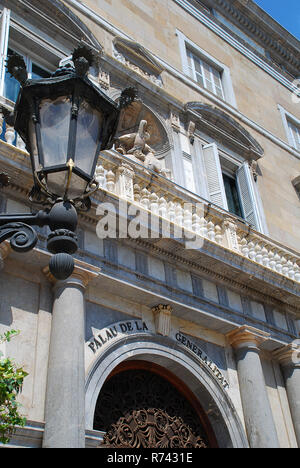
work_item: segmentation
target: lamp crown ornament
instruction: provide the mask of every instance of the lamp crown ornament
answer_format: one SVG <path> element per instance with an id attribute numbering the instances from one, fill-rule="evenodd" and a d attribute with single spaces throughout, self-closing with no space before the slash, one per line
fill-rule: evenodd
<path id="1" fill-rule="evenodd" d="M 28 75 L 26 65 L 24 60 L 22 56 L 16 53 L 12 52 L 8 57 L 6 61 L 6 66 L 7 70 L 10 74 L 13 77 L 23 86 L 26 82 L 28 78 Z"/>

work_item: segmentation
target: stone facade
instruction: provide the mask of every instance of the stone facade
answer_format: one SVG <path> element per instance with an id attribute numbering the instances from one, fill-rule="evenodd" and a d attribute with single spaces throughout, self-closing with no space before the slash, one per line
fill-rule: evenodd
<path id="1" fill-rule="evenodd" d="M 25 47 L 36 44 L 31 60 L 50 72 L 82 39 L 101 55 L 89 78 L 115 101 L 126 86 L 136 86 L 139 98 L 122 116 L 117 135 L 125 150 L 119 151 L 118 145 L 100 154 L 95 176 L 100 188 L 93 196 L 91 211 L 79 215 L 79 244 L 75 272 L 68 280 L 55 284 L 48 270 L 50 255 L 46 249 L 47 228 L 38 229 L 39 243 L 32 252 L 20 255 L 11 250 L 8 241 L 0 245 L 0 332 L 18 328 L 21 334 L 5 346 L 5 354 L 13 357 L 28 373 L 20 399 L 27 424 L 11 439 L 11 447 L 96 447 L 103 442 L 104 430 L 94 425 L 98 399 L 105 382 L 120 369 L 150 365 L 183 383 L 194 407 L 201 407 L 215 446 L 228 448 L 263 447 L 297 448 L 300 444 L 299 367 L 300 298 L 299 201 L 295 183 L 300 177 L 299 148 L 290 144 L 288 122 L 300 123 L 300 111 L 295 82 L 299 72 L 299 43 L 253 2 L 213 0 L 115 0 L 109 1 L 29 0 L 22 9 L 16 0 L 0 1 L 2 28 L 10 39 L 1 45 L 1 58 L 9 48 L 25 54 L 20 31 L 24 28 Z M 0 212 L 19 213 L 34 210 L 27 198 L 32 185 L 29 156 L 19 138 L 4 124 L 0 142 L 0 170 L 10 176 L 10 186 L 0 188 Z M 241 212 L 233 213 L 224 176 L 234 182 Z M 2 74 L 0 104 L 12 111 L 13 103 L 5 93 L 6 77 Z M 115 235 L 103 235 L 104 224 L 115 230 Z M 58 413 L 66 426 L 57 427 Z M 142 138 L 142 149 L 136 147 L 137 136 Z M 140 133 L 140 122 L 146 122 L 145 133 Z M 32 33 L 25 35 L 30 19 Z M 132 222 L 139 215 L 139 227 Z"/>

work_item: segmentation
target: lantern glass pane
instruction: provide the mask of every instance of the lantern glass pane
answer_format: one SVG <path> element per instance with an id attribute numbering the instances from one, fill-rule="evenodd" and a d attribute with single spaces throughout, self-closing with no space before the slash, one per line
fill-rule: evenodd
<path id="1" fill-rule="evenodd" d="M 40 168 L 37 143 L 36 133 L 35 124 L 34 124 L 32 119 L 30 119 L 29 122 L 29 133 L 30 145 L 31 153 L 34 163 L 34 165 L 33 170 L 36 171 L 40 169 Z"/>
<path id="2" fill-rule="evenodd" d="M 61 171 L 58 172 L 47 174 L 47 187 L 50 192 L 60 197 L 65 197 L 69 176 L 69 171 Z M 67 198 L 70 200 L 81 197 L 85 193 L 87 185 L 87 182 L 76 174 L 72 173 L 71 178 L 70 184 L 67 193 Z"/>
<path id="3" fill-rule="evenodd" d="M 40 113 L 41 135 L 44 158 L 44 164 L 45 168 L 48 168 L 59 165 L 65 165 L 67 161 L 67 156 L 69 133 L 71 114 L 71 98 L 64 96 L 58 98 L 55 100 L 46 99 L 40 102 Z"/>
<path id="4" fill-rule="evenodd" d="M 85 101 L 83 101 L 80 106 L 77 127 L 76 147 L 75 154 L 75 165 L 86 174 L 93 178 L 94 174 L 92 172 L 94 161 L 96 156 L 96 152 L 101 134 L 102 121 L 103 119 L 102 114 L 98 111 L 90 106 L 90 104 Z"/>

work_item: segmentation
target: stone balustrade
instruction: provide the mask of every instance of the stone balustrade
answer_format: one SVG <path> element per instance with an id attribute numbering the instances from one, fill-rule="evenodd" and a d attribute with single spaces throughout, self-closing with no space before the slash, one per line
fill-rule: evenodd
<path id="1" fill-rule="evenodd" d="M 105 151 L 100 155 L 99 164 L 96 170 L 96 178 L 99 184 L 99 188 L 127 201 L 143 208 L 149 212 L 167 221 L 174 226 L 179 226 L 186 232 L 193 233 L 237 253 L 262 266 L 296 282 L 300 282 L 300 255 L 287 249 L 264 235 L 257 232 L 241 219 L 211 204 L 207 201 L 195 195 L 171 181 L 148 170 L 113 151 Z"/>
<path id="2" fill-rule="evenodd" d="M 12 146 L 14 146 L 23 151 L 26 151 L 25 146 L 25 144 L 18 134 L 15 131 L 13 127 L 9 126 L 6 122 L 2 112 L 0 112 L 0 131 L 1 139 L 8 144 Z M 11 106 L 7 105 L 3 105 L 3 107 L 5 107 L 10 111 L 14 110 Z"/>

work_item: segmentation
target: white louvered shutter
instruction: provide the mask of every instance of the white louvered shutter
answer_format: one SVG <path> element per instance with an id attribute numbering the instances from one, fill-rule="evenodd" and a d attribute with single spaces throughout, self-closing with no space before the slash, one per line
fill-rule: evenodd
<path id="1" fill-rule="evenodd" d="M 254 184 L 251 172 L 249 166 L 246 161 L 237 171 L 237 182 L 244 219 L 255 229 L 263 233 L 263 231 L 260 219 L 259 211 L 256 199 L 255 192 Z"/>
<path id="2" fill-rule="evenodd" d="M 227 200 L 224 185 L 221 167 L 219 155 L 217 145 L 214 143 L 203 147 L 203 157 L 206 173 L 208 193 L 211 202 L 220 207 L 228 210 Z"/>
<path id="3" fill-rule="evenodd" d="M 9 34 L 10 16 L 10 10 L 4 8 L 0 16 L 0 93 L 2 97 L 4 88 L 5 66 L 5 62 L 7 53 Z"/>

